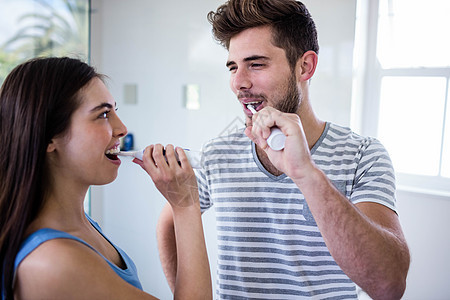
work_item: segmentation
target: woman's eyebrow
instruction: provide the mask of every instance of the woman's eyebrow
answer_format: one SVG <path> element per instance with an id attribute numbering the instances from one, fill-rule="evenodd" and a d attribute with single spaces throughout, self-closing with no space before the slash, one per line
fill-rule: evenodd
<path id="1" fill-rule="evenodd" d="M 114 107 L 109 103 L 105 102 L 98 105 L 92 109 L 91 108 L 91 112 L 97 111 L 102 109 L 105 108 L 111 109 Z M 116 102 L 115 105 L 116 107 Z"/>

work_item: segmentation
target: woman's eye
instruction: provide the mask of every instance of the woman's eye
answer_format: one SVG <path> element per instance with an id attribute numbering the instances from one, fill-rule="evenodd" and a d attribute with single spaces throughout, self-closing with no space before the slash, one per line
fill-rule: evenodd
<path id="1" fill-rule="evenodd" d="M 101 114 L 99 116 L 100 119 L 108 119 L 108 114 L 109 116 L 110 111 L 106 111 Z"/>

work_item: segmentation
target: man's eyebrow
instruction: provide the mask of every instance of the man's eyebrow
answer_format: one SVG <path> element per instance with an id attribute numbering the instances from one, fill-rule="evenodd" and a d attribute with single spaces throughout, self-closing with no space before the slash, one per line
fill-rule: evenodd
<path id="1" fill-rule="evenodd" d="M 104 108 L 113 109 L 113 107 L 110 103 L 104 102 L 97 106 L 92 109 L 91 108 L 91 112 L 97 111 L 102 109 Z M 116 107 L 116 102 L 115 105 Z"/>
<path id="2" fill-rule="evenodd" d="M 233 61 L 227 61 L 226 66 L 227 67 L 228 67 L 235 64 L 235 62 Z"/>
<path id="3" fill-rule="evenodd" d="M 269 58 L 265 56 L 259 55 L 255 55 L 248 57 L 244 59 L 245 62 L 249 61 L 258 60 L 269 60 Z"/>
<path id="4" fill-rule="evenodd" d="M 264 56 L 260 55 L 254 55 L 244 58 L 244 62 L 252 61 L 257 60 L 269 60 L 269 57 Z M 237 64 L 233 61 L 229 61 L 226 63 L 226 67 L 229 67 L 230 65 Z"/>

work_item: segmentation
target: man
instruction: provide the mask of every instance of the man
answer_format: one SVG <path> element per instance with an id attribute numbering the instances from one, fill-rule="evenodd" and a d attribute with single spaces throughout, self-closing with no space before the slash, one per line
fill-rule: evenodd
<path id="1" fill-rule="evenodd" d="M 203 211 L 215 205 L 218 235 L 218 271 L 216 299 L 297 299 L 301 298 L 332 299 L 357 299 L 357 284 L 374 299 L 399 299 L 403 295 L 410 260 L 409 251 L 396 213 L 394 172 L 387 152 L 377 140 L 360 136 L 343 127 L 318 119 L 312 109 L 309 97 L 309 80 L 314 74 L 318 59 L 318 45 L 315 25 L 304 4 L 291 0 L 231 0 L 208 15 L 216 39 L 229 50 L 229 56 L 226 64 L 230 71 L 230 86 L 237 97 L 246 116 L 246 130 L 210 141 L 204 147 L 204 168 L 197 173 L 201 207 Z M 176 242 L 173 236 L 172 212 L 167 207 L 163 210 L 158 227 L 159 250 L 164 271 L 172 288 L 176 272 Z M 285 147 L 280 151 L 272 150 L 267 144 L 270 128 L 278 126 L 286 136 Z M 257 110 L 255 114 L 248 108 L 249 103 Z"/>

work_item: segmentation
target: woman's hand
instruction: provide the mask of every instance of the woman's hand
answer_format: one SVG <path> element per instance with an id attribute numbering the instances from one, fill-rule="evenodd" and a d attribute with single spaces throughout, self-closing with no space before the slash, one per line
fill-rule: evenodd
<path id="1" fill-rule="evenodd" d="M 147 146 L 144 152 L 143 162 L 135 158 L 134 162 L 140 165 L 150 176 L 161 193 L 168 201 L 172 208 L 173 228 L 175 247 L 176 259 L 175 263 L 176 271 L 174 287 L 174 299 L 212 299 L 212 287 L 209 264 L 203 230 L 196 177 L 193 170 L 183 149 L 179 148 L 174 149 L 173 145 L 166 145 L 165 152 L 161 144 Z"/>
<path id="2" fill-rule="evenodd" d="M 138 164 L 149 174 L 158 190 L 169 202 L 173 209 L 180 207 L 188 207 L 198 203 L 198 191 L 196 178 L 192 168 L 183 149 L 178 147 L 174 150 L 174 146 L 169 144 L 165 148 L 160 144 L 146 146 L 143 157 L 143 161 L 135 159 L 134 162 Z"/>

